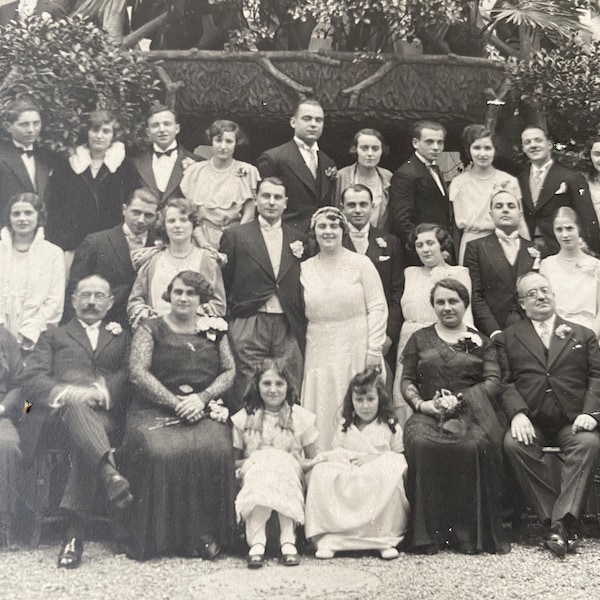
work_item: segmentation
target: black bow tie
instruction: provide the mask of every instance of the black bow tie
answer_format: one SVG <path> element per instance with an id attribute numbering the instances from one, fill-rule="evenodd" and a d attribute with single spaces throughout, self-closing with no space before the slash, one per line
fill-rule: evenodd
<path id="1" fill-rule="evenodd" d="M 33 158 L 34 154 L 34 152 L 32 149 L 28 150 L 24 148 L 20 147 L 17 147 L 17 149 L 21 155 L 26 155 L 30 158 Z"/>
<path id="2" fill-rule="evenodd" d="M 175 147 L 165 151 L 160 151 L 154 150 L 154 154 L 159 158 L 163 156 L 167 156 L 168 157 L 172 155 L 173 153 L 177 151 L 177 147 Z"/>

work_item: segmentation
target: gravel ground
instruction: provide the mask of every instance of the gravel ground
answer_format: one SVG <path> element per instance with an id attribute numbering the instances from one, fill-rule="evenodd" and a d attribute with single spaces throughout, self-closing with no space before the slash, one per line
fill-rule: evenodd
<path id="1" fill-rule="evenodd" d="M 342 555 L 330 561 L 319 561 L 310 556 L 303 557 L 301 566 L 293 568 L 282 567 L 271 558 L 262 570 L 248 571 L 243 557 L 224 557 L 212 562 L 176 558 L 160 559 L 139 563 L 113 553 L 108 542 L 87 542 L 82 566 L 76 571 L 58 570 L 55 566 L 58 543 L 56 539 L 35 549 L 0 553 L 0 599 L 62 599 L 122 600 L 135 599 L 170 600 L 206 598 L 218 600 L 307 599 L 348 600 L 408 599 L 471 600 L 539 599 L 592 600 L 600 597 L 600 533 L 598 526 L 587 526 L 588 534 L 577 553 L 560 560 L 539 545 L 539 528 L 528 524 L 508 555 L 465 556 L 446 551 L 434 556 L 415 556 L 401 553 L 399 560 L 386 562 L 372 555 Z"/>

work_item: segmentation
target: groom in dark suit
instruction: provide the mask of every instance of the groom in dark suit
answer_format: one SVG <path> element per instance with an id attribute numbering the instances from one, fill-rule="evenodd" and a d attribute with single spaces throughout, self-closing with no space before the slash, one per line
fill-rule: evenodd
<path id="1" fill-rule="evenodd" d="M 69 517 L 66 539 L 58 558 L 58 568 L 75 568 L 80 565 L 83 549 L 83 537 L 86 518 L 94 507 L 99 483 L 112 505 L 120 509 L 125 508 L 132 500 L 128 482 L 117 472 L 111 448 L 121 435 L 124 422 L 124 411 L 129 394 L 127 366 L 130 336 L 115 322 L 107 323 L 105 317 L 113 301 L 108 281 L 96 275 L 80 280 L 72 298 L 76 316 L 68 324 L 44 332 L 27 364 L 22 391 L 23 397 L 32 403 L 31 409 L 22 420 L 21 430 L 23 446 L 35 451 L 45 422 L 58 420 L 68 445 L 71 469 L 61 505 Z"/>
<path id="2" fill-rule="evenodd" d="M 509 192 L 504 190 L 499 190 L 490 198 L 490 214 L 496 228 L 495 232 L 485 237 L 467 243 L 464 259 L 464 264 L 469 270 L 472 286 L 472 308 L 476 327 L 488 337 L 494 337 L 507 327 L 522 320 L 524 313 L 515 296 L 516 282 L 518 277 L 532 269 L 539 252 L 535 250 L 532 243 L 519 235 L 518 229 L 522 216 L 520 201 Z"/>
<path id="3" fill-rule="evenodd" d="M 124 223 L 113 228 L 88 235 L 75 252 L 66 292 L 66 299 L 63 322 L 67 322 L 73 317 L 74 311 L 70 299 L 79 281 L 93 274 L 100 275 L 109 282 L 113 294 L 114 302 L 107 315 L 108 319 L 117 321 L 125 328 L 128 324 L 126 307 L 129 295 L 136 275 L 132 264 L 131 255 L 137 249 L 154 245 L 156 237 L 152 230 L 157 214 L 158 197 L 149 189 L 143 188 L 134 191 L 123 206 Z"/>
<path id="4" fill-rule="evenodd" d="M 177 143 L 176 137 L 180 131 L 180 127 L 176 111 L 165 106 L 156 104 L 152 107 L 147 119 L 147 134 L 152 144 L 151 148 L 133 157 L 133 163 L 140 177 L 139 186 L 150 188 L 158 197 L 161 208 L 170 199 L 174 197 L 183 197 L 179 186 L 183 176 L 183 172 L 187 165 L 204 159 L 189 152 Z"/>
<path id="5" fill-rule="evenodd" d="M 288 206 L 283 218 L 285 223 L 303 232 L 307 232 L 312 214 L 320 207 L 332 204 L 335 187 L 336 169 L 333 160 L 319 150 L 318 141 L 322 134 L 324 122 L 324 112 L 319 102 L 311 99 L 300 101 L 289 123 L 294 130 L 294 138 L 285 144 L 268 150 L 259 156 L 257 164 L 261 177 L 275 176 L 282 180 L 286 188 L 288 199 Z"/>
<path id="6" fill-rule="evenodd" d="M 578 545 L 579 518 L 590 488 L 594 468 L 600 454 L 600 350 L 594 333 L 581 325 L 565 321 L 556 315 L 554 296 L 546 279 L 534 271 L 521 276 L 517 282 L 518 299 L 528 318 L 505 330 L 496 337 L 503 384 L 501 403 L 510 421 L 510 430 L 505 434 L 504 445 L 505 453 L 522 488 L 542 522 L 551 523 L 551 531 L 546 543 L 551 552 L 561 557 Z M 553 458 L 541 452 L 545 445 L 559 445 L 564 455 L 560 476 L 556 477 L 549 461 Z"/>
<path id="7" fill-rule="evenodd" d="M 4 115 L 3 126 L 10 136 L 12 141 L 0 142 L 0 228 L 9 224 L 2 221 L 7 201 L 15 195 L 27 192 L 37 194 L 47 207 L 47 197 L 48 179 L 51 172 L 51 156 L 36 146 L 42 127 L 39 107 L 27 100 L 14 100 L 8 107 Z"/>
<path id="8" fill-rule="evenodd" d="M 227 255 L 228 261 L 222 269 L 230 318 L 230 337 L 236 360 L 237 369 L 234 391 L 236 401 L 241 402 L 246 387 L 255 369 L 262 359 L 270 357 L 280 357 L 286 359 L 298 391 L 302 380 L 305 339 L 305 319 L 302 292 L 300 282 L 300 263 L 304 256 L 306 239 L 302 233 L 281 222 L 287 201 L 285 188 L 280 178 L 268 177 L 259 182 L 256 197 L 257 220 L 226 229 L 221 242 L 220 251 Z"/>
<path id="9" fill-rule="evenodd" d="M 394 173 L 391 181 L 389 209 L 390 231 L 397 236 L 401 244 L 406 245 L 414 228 L 424 222 L 437 224 L 450 233 L 452 228 L 452 214 L 446 186 L 438 162 L 443 152 L 446 134 L 445 128 L 439 123 L 427 120 L 417 121 L 412 130 L 412 146 L 416 152 Z M 408 257 L 411 264 L 421 265 L 415 252 L 410 252 Z"/>
<path id="10" fill-rule="evenodd" d="M 531 236 L 542 253 L 542 258 L 557 253 L 560 247 L 553 233 L 553 217 L 559 207 L 569 205 L 577 214 L 582 227 L 581 235 L 590 249 L 597 254 L 600 250 L 600 233 L 598 221 L 593 205 L 587 183 L 582 175 L 558 164 L 552 157 L 553 145 L 546 131 L 539 127 L 534 126 L 525 128 L 521 134 L 522 148 L 531 163 L 517 178 L 521 189 L 524 214 Z"/>
<path id="11" fill-rule="evenodd" d="M 388 306 L 388 319 L 386 333 L 386 338 L 382 351 L 388 365 L 394 371 L 396 363 L 396 351 L 399 335 L 403 320 L 400 302 L 404 288 L 404 276 L 403 253 L 396 237 L 391 234 L 387 234 L 370 225 L 373 203 L 371 190 L 363 184 L 355 184 L 342 191 L 341 198 L 341 208 L 349 223 L 349 234 L 342 239 L 344 247 L 367 256 L 372 261 L 380 276 L 383 286 Z"/>

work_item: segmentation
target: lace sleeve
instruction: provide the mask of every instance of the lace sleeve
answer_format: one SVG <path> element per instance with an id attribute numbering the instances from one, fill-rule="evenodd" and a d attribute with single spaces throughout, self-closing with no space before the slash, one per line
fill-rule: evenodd
<path id="1" fill-rule="evenodd" d="M 130 378 L 132 383 L 142 392 L 145 399 L 149 402 L 157 405 L 174 409 L 180 400 L 173 394 L 150 372 L 150 368 L 154 346 L 154 342 L 152 334 L 146 325 L 142 325 L 135 332 L 132 344 L 130 356 Z"/>
<path id="2" fill-rule="evenodd" d="M 204 391 L 212 399 L 217 399 L 222 398 L 223 394 L 229 390 L 233 384 L 235 373 L 235 361 L 226 335 L 223 335 L 219 344 L 219 354 L 221 365 L 221 372 Z"/>
<path id="3" fill-rule="evenodd" d="M 416 339 L 414 333 L 409 340 L 404 350 L 402 357 L 403 371 L 402 370 L 401 391 L 403 396 L 406 401 L 414 410 L 418 402 L 422 399 L 417 386 L 417 374 L 418 352 Z"/>

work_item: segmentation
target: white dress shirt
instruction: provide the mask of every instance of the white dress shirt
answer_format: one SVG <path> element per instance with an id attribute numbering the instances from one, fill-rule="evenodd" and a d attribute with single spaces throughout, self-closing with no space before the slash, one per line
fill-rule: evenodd
<path id="1" fill-rule="evenodd" d="M 123 231 L 127 241 L 129 248 L 130 254 L 139 249 L 145 247 L 146 243 L 147 243 L 148 233 L 147 231 L 142 234 L 138 235 L 134 234 L 126 223 L 123 223 Z"/>
<path id="2" fill-rule="evenodd" d="M 441 179 L 437 171 L 432 167 L 436 166 L 434 162 L 429 161 L 418 152 L 415 152 L 415 156 L 427 167 L 428 171 L 434 180 L 441 193 L 445 196 L 447 192 Z"/>
<path id="3" fill-rule="evenodd" d="M 283 245 L 283 235 L 281 219 L 273 224 L 268 223 L 260 214 L 257 219 L 259 224 L 261 233 L 266 245 L 273 272 L 276 278 L 278 277 L 280 268 Z M 281 314 L 284 312 L 277 294 L 273 294 L 265 303 L 258 312 L 263 312 Z"/>
<path id="4" fill-rule="evenodd" d="M 511 265 L 514 265 L 516 261 L 520 247 L 520 239 L 518 230 L 516 230 L 510 234 L 507 234 L 496 227 L 495 233 L 506 258 Z"/>
<path id="5" fill-rule="evenodd" d="M 36 170 L 35 159 L 33 156 L 29 157 L 26 153 L 21 153 L 21 158 L 29 176 L 33 186 L 33 187 L 37 192 L 36 179 Z M 22 145 L 15 141 L 12 141 L 19 152 L 22 149 L 28 151 L 33 151 L 34 149 L 33 145 L 27 146 Z"/>
<path id="6" fill-rule="evenodd" d="M 361 254 L 366 254 L 368 249 L 369 243 L 369 239 L 368 237 L 370 229 L 370 224 L 368 223 L 360 230 L 350 223 L 348 223 L 349 231 L 349 236 L 357 252 Z"/>
<path id="7" fill-rule="evenodd" d="M 79 319 L 78 319 L 80 323 L 84 329 L 89 340 L 92 348 L 95 352 L 98 344 L 99 335 L 99 331 L 100 325 L 102 321 L 100 320 L 92 324 L 88 324 Z"/>
<path id="8" fill-rule="evenodd" d="M 163 150 L 155 144 L 153 144 L 152 167 L 156 184 L 159 191 L 164 192 L 167 186 L 176 162 L 178 158 L 177 141 L 173 141 L 170 146 Z M 162 153 L 171 151 L 174 150 L 170 155 L 162 154 Z"/>
<path id="9" fill-rule="evenodd" d="M 308 146 L 305 142 L 294 136 L 294 141 L 298 146 L 300 152 L 307 166 L 316 180 L 318 171 L 318 155 L 319 147 L 316 141 L 312 146 Z"/>
<path id="10" fill-rule="evenodd" d="M 554 330 L 554 326 L 556 318 L 556 314 L 553 314 L 550 318 L 543 321 L 531 320 L 532 323 L 536 332 L 540 338 L 545 347 L 549 348 L 552 334 L 553 335 Z"/>
<path id="11" fill-rule="evenodd" d="M 538 168 L 531 164 L 529 183 L 532 201 L 535 206 L 537 204 L 542 186 L 549 169 L 553 165 L 553 160 L 549 159 L 545 164 Z"/>

